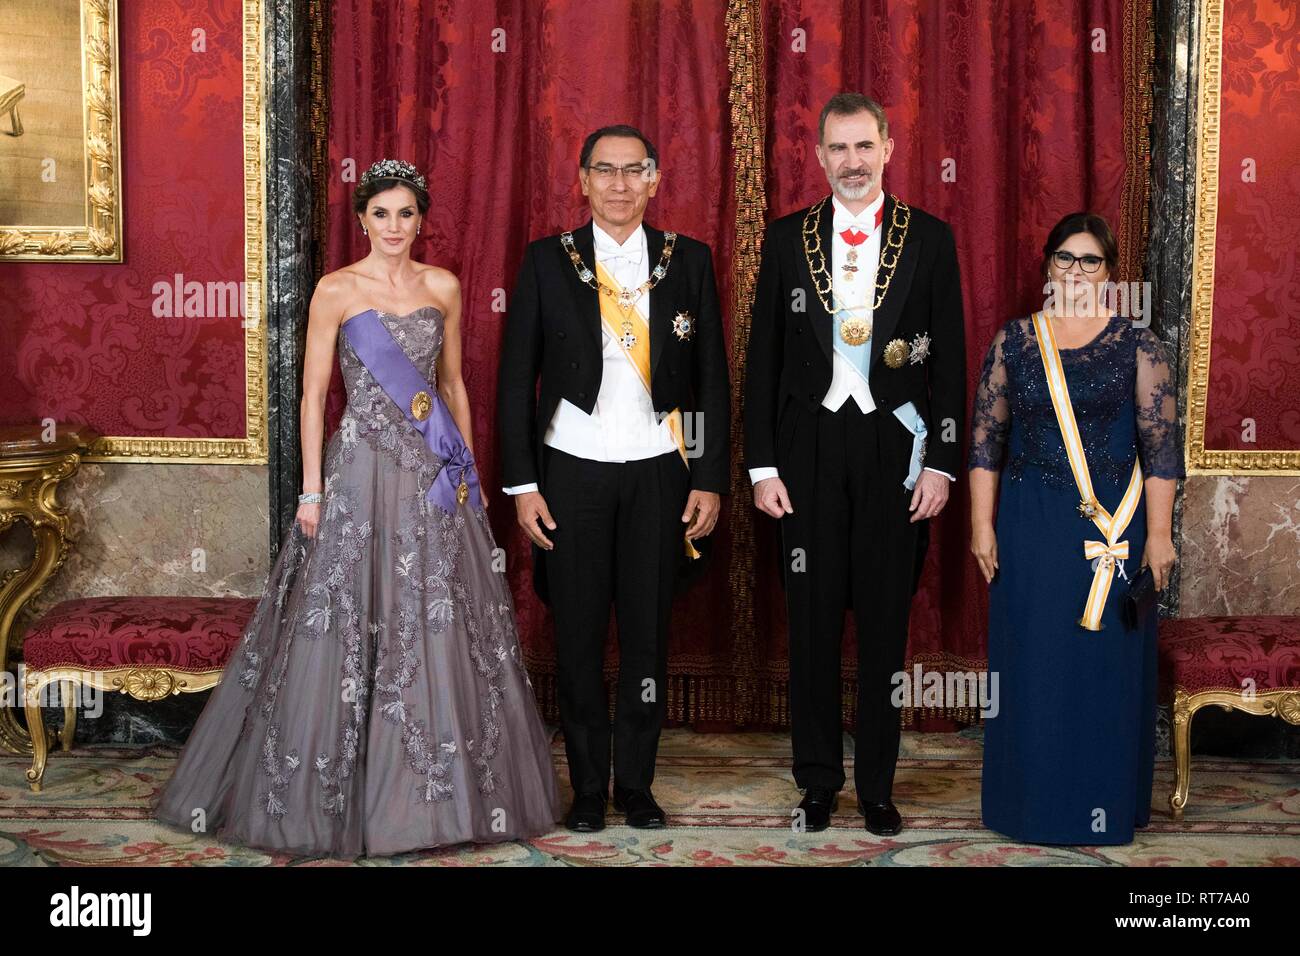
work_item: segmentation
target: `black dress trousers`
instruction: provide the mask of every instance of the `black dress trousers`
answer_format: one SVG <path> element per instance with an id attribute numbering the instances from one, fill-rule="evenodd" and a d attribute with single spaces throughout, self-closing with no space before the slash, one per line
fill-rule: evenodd
<path id="1" fill-rule="evenodd" d="M 794 512 L 781 518 L 782 564 L 789 616 L 790 692 L 794 776 L 798 787 L 821 786 L 839 790 L 843 785 L 841 641 L 846 607 L 853 607 L 858 647 L 858 675 L 855 782 L 859 799 L 870 804 L 890 799 L 899 744 L 901 713 L 891 702 L 895 675 L 903 670 L 915 573 L 928 537 L 920 532 L 925 522 L 910 523 L 911 492 L 904 488 L 914 437 L 891 413 L 877 410 L 865 415 L 851 397 L 838 410 L 795 408 L 787 460 L 802 462 L 804 467 L 781 469 Z"/>
<path id="2" fill-rule="evenodd" d="M 580 458 L 548 446 L 544 450 L 546 501 L 557 528 L 545 532 L 555 547 L 543 554 L 555 624 L 559 707 L 573 791 L 608 793 L 611 758 L 611 729 L 602 666 L 612 603 L 615 613 L 620 662 L 612 732 L 614 783 L 630 789 L 649 788 L 654 776 L 656 753 L 665 711 L 668 638 L 676 572 L 683 558 L 685 524 L 681 519 L 689 492 L 689 472 L 678 451 L 619 464 Z"/>

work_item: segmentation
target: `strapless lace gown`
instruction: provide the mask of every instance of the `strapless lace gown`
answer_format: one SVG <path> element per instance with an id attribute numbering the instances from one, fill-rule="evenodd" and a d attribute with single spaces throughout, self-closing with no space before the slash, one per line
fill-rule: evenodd
<path id="1" fill-rule="evenodd" d="M 557 788 L 549 743 L 521 657 L 504 566 L 484 512 L 464 503 L 448 514 L 424 495 L 441 465 L 339 332 L 339 357 L 348 406 L 323 458 L 324 496 L 317 536 L 309 539 L 296 522 L 286 535 L 253 617 L 153 809 L 158 820 L 179 828 L 293 855 L 384 855 L 454 843 L 503 841 L 547 832 L 557 820 Z M 436 388 L 435 364 L 443 339 L 443 315 L 430 305 L 404 317 L 377 313 L 400 346 Z"/>

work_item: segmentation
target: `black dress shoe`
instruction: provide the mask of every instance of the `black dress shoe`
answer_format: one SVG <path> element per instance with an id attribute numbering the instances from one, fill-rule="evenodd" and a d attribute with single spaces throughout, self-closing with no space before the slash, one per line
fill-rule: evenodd
<path id="1" fill-rule="evenodd" d="M 889 836 L 896 835 L 901 832 L 901 816 L 892 802 L 864 804 L 859 800 L 858 808 L 865 818 L 865 828 L 876 835 Z"/>
<path id="2" fill-rule="evenodd" d="M 628 826 L 644 829 L 655 829 L 664 827 L 666 823 L 664 811 L 660 808 L 649 789 L 628 789 L 615 785 L 613 795 L 613 803 L 615 810 L 626 814 L 626 822 Z"/>
<path id="3" fill-rule="evenodd" d="M 597 792 L 589 792 L 577 794 L 565 819 L 565 825 L 568 830 L 579 832 L 596 832 L 604 829 L 606 799 L 605 795 Z"/>
<path id="4" fill-rule="evenodd" d="M 837 805 L 837 792 L 827 787 L 808 787 L 798 809 L 803 811 L 803 829 L 807 832 L 818 832 L 829 828 L 831 816 Z"/>

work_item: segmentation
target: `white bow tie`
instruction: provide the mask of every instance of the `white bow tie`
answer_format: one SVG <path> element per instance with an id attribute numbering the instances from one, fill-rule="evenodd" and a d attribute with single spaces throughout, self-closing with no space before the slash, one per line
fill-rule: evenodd
<path id="1" fill-rule="evenodd" d="M 862 218 L 855 218 L 846 214 L 836 214 L 833 219 L 833 231 L 838 234 L 850 228 L 869 236 L 876 230 L 874 212 L 863 214 Z"/>
<path id="2" fill-rule="evenodd" d="M 632 265 L 638 265 L 644 256 L 646 247 L 644 240 L 631 236 L 625 244 L 620 246 L 613 241 L 602 236 L 597 236 L 594 244 L 596 256 L 604 263 L 625 262 Z"/>
<path id="3" fill-rule="evenodd" d="M 617 248 L 607 248 L 597 247 L 598 258 L 604 263 L 609 264 L 620 262 L 625 262 L 631 265 L 636 265 L 640 263 L 643 257 L 643 250 L 639 248 L 632 250 Z"/>

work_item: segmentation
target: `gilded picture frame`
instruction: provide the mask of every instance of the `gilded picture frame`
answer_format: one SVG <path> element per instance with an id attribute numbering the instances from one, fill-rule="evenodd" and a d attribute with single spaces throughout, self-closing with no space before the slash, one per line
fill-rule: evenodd
<path id="1" fill-rule="evenodd" d="M 1300 475 L 1300 450 L 1207 449 L 1205 442 L 1213 321 L 1216 240 L 1219 194 L 1224 0 L 1201 0 L 1201 33 L 1198 63 L 1198 98 L 1196 200 L 1190 339 L 1188 355 L 1188 393 L 1185 438 L 1186 472 L 1190 475 Z"/>
<path id="2" fill-rule="evenodd" d="M 8 72 L 27 72 L 0 61 L 0 161 L 8 170 L 0 175 L 0 261 L 122 262 L 122 226 L 118 25 L 117 0 L 81 0 L 76 12 L 59 3 L 40 5 L 26 12 L 26 23 L 0 21 L 0 42 L 7 30 L 23 31 L 9 48 L 17 49 L 27 34 L 48 37 L 40 67 L 32 76 L 10 76 Z M 59 78 L 80 75 L 80 89 L 59 89 Z M 29 130 L 23 124 L 24 112 L 41 111 Z"/>
<path id="3" fill-rule="evenodd" d="M 266 383 L 265 274 L 266 264 L 265 219 L 266 197 L 265 170 L 265 116 L 264 79 L 266 63 L 264 50 L 265 0 L 244 0 L 242 10 L 243 87 L 242 128 L 244 238 L 244 308 L 245 436 L 237 438 L 186 438 L 143 436 L 110 436 L 99 439 L 84 460 L 192 464 L 266 464 L 269 458 L 266 413 Z"/>

